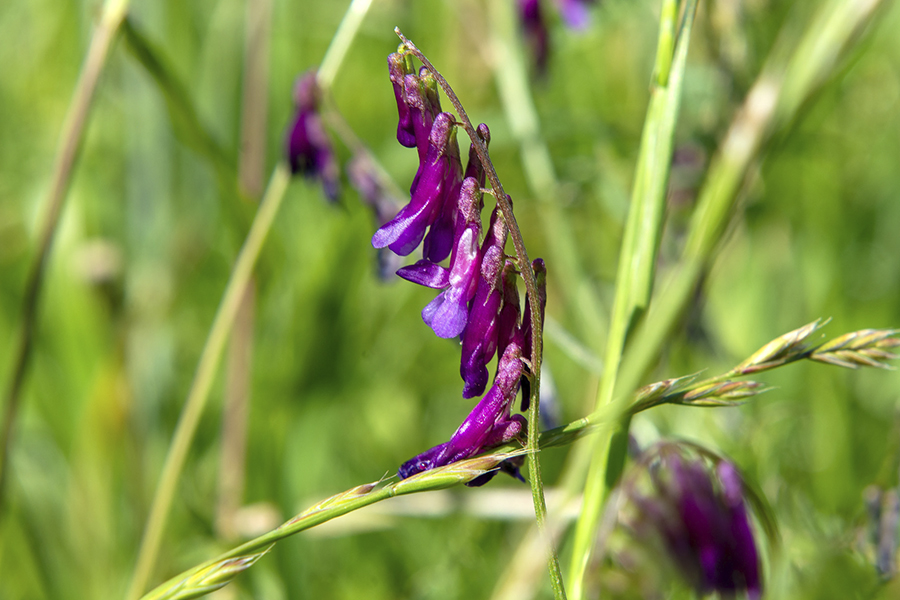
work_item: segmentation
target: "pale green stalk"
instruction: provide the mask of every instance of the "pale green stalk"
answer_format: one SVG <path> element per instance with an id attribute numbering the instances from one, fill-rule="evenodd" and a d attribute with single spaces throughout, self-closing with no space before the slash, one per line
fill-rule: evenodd
<path id="1" fill-rule="evenodd" d="M 84 129 L 93 101 L 98 81 L 104 69 L 111 45 L 125 17 L 129 4 L 129 0 L 106 0 L 99 24 L 94 32 L 64 123 L 59 145 L 55 156 L 49 193 L 39 229 L 38 249 L 29 267 L 23 299 L 21 326 L 15 349 L 4 399 L 4 416 L 0 437 L 0 506 L 2 506 L 13 424 L 17 415 L 25 376 L 31 359 L 38 308 L 49 255 L 71 179 L 72 170 L 82 143 Z"/>
<path id="2" fill-rule="evenodd" d="M 200 359 L 191 388 L 177 425 L 154 497 L 139 551 L 135 569 L 126 596 L 127 600 L 135 600 L 145 589 L 155 564 L 172 501 L 188 451 L 207 400 L 209 391 L 229 332 L 232 327 L 246 287 L 252 275 L 253 267 L 282 200 L 291 176 L 288 166 L 282 162 L 276 167 L 247 238 L 236 263 Z M 354 0 L 335 36 L 341 40 L 331 45 L 323 58 L 324 69 L 317 74 L 317 83 L 326 88 L 330 85 L 369 5 L 366 0 Z"/>
<path id="3" fill-rule="evenodd" d="M 156 561 L 171 505 L 184 464 L 206 402 L 227 339 L 258 256 L 284 197 L 291 175 L 286 163 L 279 163 L 271 178 L 245 242 L 236 261 L 199 360 L 192 384 L 175 431 L 154 496 L 138 555 L 136 566 L 125 598 L 137 599 L 146 587 Z"/>
<path id="4" fill-rule="evenodd" d="M 837 68 L 840 57 L 846 53 L 872 19 L 882 0 L 831 0 L 820 8 L 801 39 L 791 51 L 788 47 L 791 42 L 787 33 L 783 34 L 733 122 L 711 163 L 701 189 L 682 258 L 659 290 L 651 311 L 635 333 L 623 363 L 616 392 L 625 395 L 635 389 L 658 355 L 665 340 L 690 301 L 742 193 L 750 184 L 750 176 L 773 133 L 783 130 L 793 122 L 802 107 Z"/>
<path id="5" fill-rule="evenodd" d="M 373 0 L 353 0 L 347 10 L 333 38 L 318 69 L 316 79 L 320 88 L 326 91 L 330 88 L 345 57 Z"/>
<path id="6" fill-rule="evenodd" d="M 540 132 L 540 120 L 534 103 L 518 20 L 512 0 L 489 2 L 491 31 L 489 56 L 501 102 L 512 134 L 519 145 L 523 173 L 535 200 L 549 253 L 548 262 L 552 267 L 557 292 L 563 295 L 563 302 L 570 314 L 577 315 L 576 321 L 585 329 L 584 340 L 602 340 L 607 336 L 606 325 L 601 316 L 604 311 L 598 292 L 585 272 L 570 224 L 563 213 L 560 200 L 560 188 L 550 151 Z M 599 346 L 592 349 L 599 352 Z"/>
<path id="7" fill-rule="evenodd" d="M 656 67 L 638 161 L 630 209 L 620 254 L 616 285 L 616 293 L 604 361 L 604 373 L 596 405 L 598 410 L 612 401 L 621 358 L 631 327 L 647 308 L 652 291 L 657 251 L 662 229 L 665 200 L 673 146 L 673 136 L 679 108 L 687 53 L 697 0 L 686 0 L 684 7 L 684 20 L 676 38 L 677 0 L 665 0 L 662 7 Z M 591 555 L 604 503 L 624 464 L 624 451 L 629 422 L 627 417 L 613 437 L 599 436 L 593 440 L 594 450 L 587 476 L 582 509 L 576 525 L 568 584 L 572 598 L 579 600 L 585 597 L 584 579 Z"/>

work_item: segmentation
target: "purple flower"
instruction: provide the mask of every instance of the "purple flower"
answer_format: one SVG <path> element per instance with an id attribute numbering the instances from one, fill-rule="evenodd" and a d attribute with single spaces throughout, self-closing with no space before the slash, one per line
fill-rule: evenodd
<path id="1" fill-rule="evenodd" d="M 522 372 L 521 349 L 512 343 L 507 349 L 498 365 L 498 369 L 493 386 L 458 428 L 449 441 L 434 447 L 406 462 L 398 469 L 398 474 L 401 479 L 435 468 L 453 463 L 476 455 L 488 448 L 506 443 L 522 435 L 526 429 L 526 422 L 522 415 L 510 415 L 510 408 L 518 391 Z M 512 465 L 506 468 L 514 470 L 514 474 L 518 476 L 518 466 Z"/>
<path id="2" fill-rule="evenodd" d="M 477 288 L 469 310 L 468 322 L 462 336 L 462 345 L 460 373 L 465 384 L 463 394 L 464 399 L 481 395 L 484 391 L 489 375 L 487 365 L 492 359 L 497 349 L 497 328 L 503 297 L 501 275 L 505 261 L 504 248 L 507 237 L 507 228 L 499 210 L 495 207 L 487 234 L 481 249 L 481 265 Z"/>
<path id="3" fill-rule="evenodd" d="M 372 239 L 373 246 L 377 248 L 389 247 L 392 251 L 401 256 L 409 255 L 421 242 L 425 235 L 426 229 L 435 221 L 441 210 L 448 194 L 453 189 L 461 171 L 458 145 L 456 139 L 456 126 L 452 115 L 448 113 L 440 113 L 435 120 L 429 136 L 429 145 L 426 160 L 421 163 L 411 189 L 411 198 L 409 203 L 400 210 L 396 217 L 377 230 Z"/>
<path id="4" fill-rule="evenodd" d="M 761 597 L 762 588 L 758 554 L 743 497 L 742 481 L 735 467 L 726 461 L 719 462 L 713 473 L 703 458 L 692 458 L 674 444 L 665 444 L 658 451 L 658 464 L 651 465 L 651 474 L 654 490 L 651 496 L 632 496 L 638 512 L 635 529 L 638 534 L 656 532 L 671 558 L 690 584 L 702 593 L 717 592 L 729 598 L 739 592 L 746 592 L 748 598 L 757 599 Z"/>
<path id="5" fill-rule="evenodd" d="M 468 320 L 468 304 L 476 290 L 480 265 L 479 239 L 481 232 L 480 208 L 481 204 L 481 193 L 474 178 L 467 178 L 458 199 L 460 213 L 466 218 L 466 226 L 456 240 L 456 245 L 451 253 L 450 267 L 446 268 L 424 258 L 413 265 L 399 269 L 396 273 L 401 277 L 423 286 L 444 290 L 422 310 L 423 319 L 441 338 L 452 338 L 461 334 Z"/>
<path id="6" fill-rule="evenodd" d="M 406 95 L 404 89 L 405 76 L 414 74 L 412 58 L 409 54 L 398 52 L 388 55 L 389 72 L 399 113 L 399 120 L 397 130 L 397 138 L 401 145 L 412 148 L 416 146 L 416 142 L 410 109 L 406 102 Z"/>
<path id="7" fill-rule="evenodd" d="M 296 115 L 286 140 L 286 154 L 292 174 L 300 173 L 309 178 L 317 178 L 321 181 L 326 197 L 331 201 L 337 201 L 340 190 L 338 165 L 318 112 L 318 105 L 320 92 L 316 80 L 316 72 L 311 70 L 297 79 L 293 91 Z"/>

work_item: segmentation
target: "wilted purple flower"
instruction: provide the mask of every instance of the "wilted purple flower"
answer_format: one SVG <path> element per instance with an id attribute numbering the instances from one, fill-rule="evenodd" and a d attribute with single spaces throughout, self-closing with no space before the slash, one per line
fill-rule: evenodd
<path id="1" fill-rule="evenodd" d="M 318 110 L 320 92 L 316 80 L 316 70 L 311 70 L 297 79 L 293 91 L 296 115 L 286 140 L 286 154 L 292 174 L 302 173 L 306 178 L 317 178 L 321 181 L 326 197 L 331 201 L 337 201 L 340 190 L 338 165 L 332 149 L 330 141 L 324 129 Z"/>
<path id="2" fill-rule="evenodd" d="M 459 150 L 456 138 L 456 126 L 452 115 L 448 113 L 439 113 L 430 132 L 428 153 L 426 159 L 421 163 L 411 189 L 411 198 L 409 203 L 403 207 L 393 220 L 378 229 L 372 239 L 373 246 L 377 248 L 388 247 L 398 255 L 405 256 L 411 253 L 421 242 L 425 235 L 425 231 L 436 219 L 462 171 L 459 156 Z"/>
<path id="3" fill-rule="evenodd" d="M 423 67 L 417 76 L 413 74 L 406 75 L 404 79 L 404 98 L 409 111 L 413 134 L 420 161 L 428 155 L 428 143 L 430 134 L 434 121 L 442 111 L 436 81 L 433 75 Z"/>
<path id="4" fill-rule="evenodd" d="M 510 408 L 518 391 L 522 371 L 521 350 L 516 344 L 511 344 L 499 362 L 497 373 L 493 386 L 458 428 L 449 441 L 434 447 L 406 462 L 400 467 L 398 474 L 401 479 L 438 467 L 450 464 L 476 455 L 488 448 L 506 443 L 522 435 L 526 428 L 526 422 L 522 415 L 510 415 Z M 517 477 L 518 471 L 514 464 L 508 467 Z"/>
<path id="5" fill-rule="evenodd" d="M 714 473 L 703 458 L 693 458 L 674 444 L 665 444 L 658 451 L 658 462 L 651 465 L 652 495 L 644 496 L 633 493 L 632 497 L 638 513 L 634 527 L 637 534 L 656 532 L 670 557 L 689 583 L 702 593 L 718 592 L 722 596 L 730 596 L 744 591 L 751 600 L 760 598 L 762 590 L 759 559 L 745 504 L 741 478 L 733 465 L 725 461 L 718 462 Z"/>
<path id="6" fill-rule="evenodd" d="M 543 74 L 546 70 L 547 61 L 549 52 L 549 35 L 540 0 L 518 0 L 519 15 L 521 20 L 525 42 L 530 52 L 538 73 Z"/>

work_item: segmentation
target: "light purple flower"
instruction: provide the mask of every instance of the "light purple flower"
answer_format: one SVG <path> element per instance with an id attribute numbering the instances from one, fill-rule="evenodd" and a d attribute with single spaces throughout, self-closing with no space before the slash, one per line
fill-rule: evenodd
<path id="1" fill-rule="evenodd" d="M 590 16 L 588 6 L 594 4 L 596 0 L 557 0 L 558 8 L 563 19 L 570 28 L 577 30 L 584 30 L 590 23 Z"/>
<path id="2" fill-rule="evenodd" d="M 316 71 L 312 69 L 297 79 L 293 91 L 296 114 L 286 139 L 285 151 L 292 174 L 299 173 L 308 178 L 316 178 L 321 181 L 326 197 L 332 202 L 336 201 L 340 193 L 339 172 L 338 164 L 318 112 L 318 105 L 320 92 L 316 80 Z"/>

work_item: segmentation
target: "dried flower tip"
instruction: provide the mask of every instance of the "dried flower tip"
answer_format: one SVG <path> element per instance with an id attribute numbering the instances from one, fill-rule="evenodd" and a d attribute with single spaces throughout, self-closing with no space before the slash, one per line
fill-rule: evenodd
<path id="1" fill-rule="evenodd" d="M 861 366 L 865 366 L 891 369 L 892 367 L 880 361 L 896 359 L 900 357 L 889 350 L 900 346 L 900 338 L 896 337 L 900 330 L 888 329 L 866 329 L 846 334 L 828 342 L 816 349 L 809 357 L 813 360 L 838 366 L 855 369 Z"/>
<path id="2" fill-rule="evenodd" d="M 783 335 L 768 343 L 734 369 L 734 373 L 741 374 L 748 374 L 776 367 L 798 359 L 803 358 L 808 348 L 804 343 L 811 335 L 828 323 L 819 319 L 802 327 Z"/>

